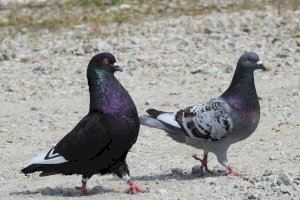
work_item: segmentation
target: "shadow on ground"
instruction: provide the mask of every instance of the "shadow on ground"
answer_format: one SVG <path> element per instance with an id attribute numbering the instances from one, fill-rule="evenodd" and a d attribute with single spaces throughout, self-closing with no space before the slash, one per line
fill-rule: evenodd
<path id="1" fill-rule="evenodd" d="M 190 174 L 180 173 L 162 174 L 158 174 L 139 176 L 134 176 L 130 178 L 135 181 L 153 181 L 158 180 L 165 181 L 173 179 L 180 181 L 187 180 L 199 179 L 203 179 L 207 177 L 215 177 L 224 176 L 224 171 L 215 171 L 211 174 L 207 173 L 203 175 L 199 174 Z M 53 188 L 45 187 L 46 188 L 42 188 L 34 190 L 27 190 L 15 192 L 11 192 L 10 195 L 26 195 L 30 196 L 34 195 L 53 196 L 77 197 L 81 196 L 80 195 L 80 192 L 73 187 L 65 188 L 61 187 L 57 187 Z M 117 192 L 111 189 L 107 189 L 100 186 L 96 186 L 91 189 L 88 190 L 90 196 L 99 194 Z M 120 180 L 120 179 L 116 177 L 113 177 L 109 180 L 115 181 L 113 180 Z"/>
<path id="2" fill-rule="evenodd" d="M 80 192 L 73 187 L 67 188 L 63 188 L 57 187 L 53 188 L 45 187 L 47 188 L 42 188 L 34 190 L 27 190 L 15 192 L 11 192 L 10 195 L 26 195 L 30 196 L 34 195 L 53 196 L 59 196 L 74 197 L 78 197 L 80 196 Z M 88 189 L 89 196 L 101 194 L 106 193 L 116 192 L 115 191 L 111 189 L 107 189 L 100 186 L 96 186 L 91 189 Z"/>
<path id="3" fill-rule="evenodd" d="M 213 171 L 213 173 L 211 174 L 205 173 L 204 175 L 198 174 L 179 173 L 161 174 L 156 174 L 140 176 L 131 176 L 131 179 L 134 181 L 156 181 L 154 180 L 167 181 L 173 179 L 180 181 L 198 179 L 203 179 L 209 177 L 215 177 L 224 176 L 226 172 L 222 171 Z M 116 177 L 113 177 L 109 179 L 112 180 L 120 180 L 120 179 Z"/>

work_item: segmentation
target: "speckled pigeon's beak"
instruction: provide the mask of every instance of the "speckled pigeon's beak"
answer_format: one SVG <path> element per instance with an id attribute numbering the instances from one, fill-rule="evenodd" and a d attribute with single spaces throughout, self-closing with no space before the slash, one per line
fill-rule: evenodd
<path id="1" fill-rule="evenodd" d="M 119 66 L 119 65 L 115 63 L 116 64 L 113 64 L 114 69 L 115 67 L 115 71 L 119 71 L 122 72 L 124 70 L 120 67 Z"/>
<path id="2" fill-rule="evenodd" d="M 266 67 L 263 65 L 262 61 L 259 60 L 256 64 L 257 64 L 257 69 L 263 69 L 261 70 L 266 71 Z"/>

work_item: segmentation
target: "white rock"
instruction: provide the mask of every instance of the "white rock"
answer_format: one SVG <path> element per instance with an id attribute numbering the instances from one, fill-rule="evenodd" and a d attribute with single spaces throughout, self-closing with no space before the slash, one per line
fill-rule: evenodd
<path id="1" fill-rule="evenodd" d="M 280 175 L 280 179 L 281 179 L 284 185 L 291 185 L 291 184 L 293 181 L 289 174 L 285 172 Z"/>
<path id="2" fill-rule="evenodd" d="M 168 194 L 168 191 L 165 189 L 161 188 L 157 190 L 156 193 L 159 194 L 164 195 Z"/>
<path id="3" fill-rule="evenodd" d="M 274 144 L 278 146 L 282 146 L 283 142 L 282 144 L 282 141 L 276 141 Z"/>

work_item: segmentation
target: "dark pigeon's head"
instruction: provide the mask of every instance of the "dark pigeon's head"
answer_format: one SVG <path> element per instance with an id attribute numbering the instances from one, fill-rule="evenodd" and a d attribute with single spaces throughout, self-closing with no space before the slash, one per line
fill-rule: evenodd
<path id="1" fill-rule="evenodd" d="M 110 53 L 104 52 L 105 53 L 100 53 L 94 56 L 90 61 L 88 66 L 89 70 L 91 68 L 98 68 L 102 70 L 106 71 L 113 74 L 116 71 L 121 71 L 122 73 L 122 68 L 120 67 L 116 64 L 116 60 L 114 56 Z"/>
<path id="2" fill-rule="evenodd" d="M 266 69 L 262 62 L 261 60 L 260 62 L 259 56 L 254 52 L 245 52 L 239 59 L 237 65 L 238 70 L 240 70 L 244 72 L 252 72 L 257 69 L 261 69 L 265 71 Z"/>

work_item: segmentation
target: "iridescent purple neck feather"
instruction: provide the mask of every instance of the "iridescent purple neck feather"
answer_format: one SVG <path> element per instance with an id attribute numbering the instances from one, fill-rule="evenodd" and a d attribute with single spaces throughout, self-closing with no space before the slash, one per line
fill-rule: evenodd
<path id="1" fill-rule="evenodd" d="M 129 117 L 136 117 L 137 113 L 135 105 L 128 93 L 115 77 L 112 73 L 107 72 L 100 68 L 93 68 L 88 70 L 87 77 L 88 75 L 88 80 L 90 95 L 90 111 L 100 111 L 107 114 L 113 114 L 118 116 Z"/>
<path id="2" fill-rule="evenodd" d="M 247 71 L 243 71 L 238 67 L 237 67 L 231 83 L 229 87 L 221 96 L 221 97 L 225 99 L 228 104 L 234 109 L 247 112 L 251 112 L 256 111 L 259 113 L 259 103 L 254 81 L 254 71 L 251 70 Z"/>

